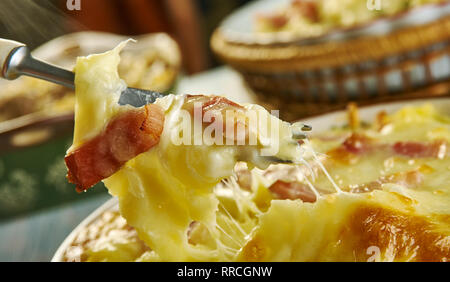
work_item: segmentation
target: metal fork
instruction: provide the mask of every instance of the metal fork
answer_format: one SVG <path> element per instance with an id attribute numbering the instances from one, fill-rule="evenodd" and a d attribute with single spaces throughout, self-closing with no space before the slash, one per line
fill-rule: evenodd
<path id="1" fill-rule="evenodd" d="M 15 41 L 0 39 L 0 76 L 11 81 L 23 75 L 33 77 L 62 85 L 75 90 L 74 80 L 75 76 L 73 72 L 66 70 L 34 58 L 26 45 Z M 124 105 L 131 105 L 135 107 L 140 107 L 155 102 L 157 98 L 163 97 L 165 95 L 158 92 L 128 87 L 127 89 L 122 92 L 119 100 L 119 104 Z M 310 131 L 312 127 L 299 123 L 293 124 L 295 129 L 292 137 L 295 142 L 299 140 L 308 138 L 304 131 Z M 283 160 L 276 157 L 266 157 L 267 161 L 274 163 L 293 163 L 289 160 Z"/>
<path id="2" fill-rule="evenodd" d="M 2 39 L 0 37 L 0 76 L 9 80 L 13 80 L 23 75 L 29 76 L 59 84 L 72 89 L 75 89 L 74 81 L 75 75 L 73 72 L 66 70 L 42 61 L 35 59 L 31 54 L 28 47 L 24 44 L 14 41 Z M 124 105 L 131 105 L 135 107 L 140 107 L 155 102 L 156 99 L 164 96 L 164 94 L 158 92 L 128 87 L 122 92 L 119 100 L 119 104 Z"/>

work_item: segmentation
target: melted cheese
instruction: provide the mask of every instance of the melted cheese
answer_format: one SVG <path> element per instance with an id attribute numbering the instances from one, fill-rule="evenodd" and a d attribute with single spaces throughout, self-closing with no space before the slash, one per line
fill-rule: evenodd
<path id="1" fill-rule="evenodd" d="M 411 193 L 408 198 L 395 192 L 378 191 L 366 194 L 350 194 L 346 193 L 326 196 L 314 204 L 297 201 L 279 200 L 272 201 L 271 207 L 260 219 L 259 224 L 252 234 L 251 238 L 239 254 L 238 260 L 245 261 L 366 261 L 371 256 L 367 253 L 372 246 L 377 248 L 381 251 L 377 260 L 384 261 L 423 260 L 416 250 L 421 250 L 428 259 L 434 260 L 438 257 L 449 260 L 449 252 L 450 228 L 448 218 L 438 215 L 448 215 L 450 211 L 450 203 L 449 198 Z M 380 232 L 387 239 L 379 241 Z M 432 224 L 429 219 L 430 214 L 434 214 Z M 424 230 L 417 229 L 421 225 L 427 226 Z M 400 251 L 399 248 L 410 248 Z M 438 252 L 433 254 L 433 249 Z"/>
<path id="2" fill-rule="evenodd" d="M 170 95 L 157 100 L 156 104 L 160 105 L 165 111 L 165 124 L 160 143 L 149 151 L 127 162 L 123 168 L 104 181 L 111 194 L 119 198 L 120 211 L 130 225 L 136 228 L 141 239 L 163 260 L 230 260 L 244 243 L 244 239 L 239 238 L 239 245 L 228 233 L 231 227 L 219 225 L 236 224 L 235 218 L 231 220 L 217 214 L 219 207 L 218 196 L 213 193 L 214 187 L 223 179 L 232 175 L 236 161 L 243 160 L 262 168 L 267 167 L 269 163 L 259 155 L 262 150 L 280 149 L 276 156 L 283 159 L 292 156 L 295 162 L 301 162 L 301 148 L 292 138 L 292 129 L 289 123 L 283 122 L 272 116 L 264 108 L 254 105 L 245 105 L 247 109 L 255 111 L 266 119 L 258 119 L 257 130 L 257 145 L 236 146 L 232 145 L 176 145 L 171 137 L 179 132 L 184 124 L 180 118 L 180 111 L 187 97 Z M 118 96 L 124 88 L 123 82 L 118 78 L 116 69 L 119 61 L 119 53 L 123 44 L 112 51 L 102 54 L 78 59 L 76 70 L 76 92 L 77 102 L 75 135 L 73 149 L 102 130 L 107 122 L 125 107 L 117 106 Z M 213 243 L 205 244 L 189 244 L 187 233 L 190 224 L 195 221 L 201 223 Z M 271 136 L 272 131 L 279 131 L 280 137 L 274 140 Z M 252 205 L 242 200 L 240 209 L 245 205 L 251 211 Z M 267 131 L 258 129 L 267 125 L 271 125 Z"/>
<path id="3" fill-rule="evenodd" d="M 263 169 L 268 166 L 259 156 L 260 149 L 274 144 L 271 136 L 258 131 L 258 146 L 175 145 L 171 138 L 182 126 L 179 116 L 186 97 L 170 95 L 155 102 L 164 109 L 166 118 L 161 141 L 157 146 L 127 162 L 122 169 L 103 181 L 110 193 L 119 199 L 120 212 L 130 226 L 135 228 L 139 236 L 151 250 L 131 256 L 127 248 L 122 260 L 158 261 L 306 261 L 367 260 L 372 246 L 381 251 L 376 260 L 445 260 L 450 258 L 450 181 L 449 176 L 450 162 L 447 157 L 442 160 L 424 159 L 411 161 L 403 158 L 386 160 L 392 157 L 381 150 L 352 162 L 337 161 L 325 162 L 326 169 L 330 172 L 332 181 L 312 163 L 309 175 L 303 168 L 295 170 L 300 181 L 307 181 L 330 194 L 321 195 L 315 203 L 305 203 L 300 200 L 274 200 L 267 189 L 272 183 L 260 169 L 253 169 L 251 191 L 243 191 L 232 177 L 236 161 L 246 161 Z M 79 59 L 76 70 L 77 107 L 74 147 L 101 131 L 109 119 L 125 108 L 117 105 L 119 91 L 125 87 L 116 72 L 121 45 L 111 52 Z M 373 136 L 383 141 L 447 138 L 450 131 L 448 119 L 441 116 L 428 106 L 421 108 L 408 108 L 390 117 L 390 131 L 366 131 Z M 413 169 L 423 169 L 426 164 L 430 167 L 422 188 L 413 190 L 394 183 L 384 184 L 382 189 L 371 193 L 353 194 L 339 191 L 331 182 L 335 181 L 341 187 L 373 181 L 382 175 Z M 276 156 L 283 159 L 294 156 L 296 163 L 302 163 L 307 150 L 291 143 L 292 127 L 269 115 L 261 106 L 245 105 L 246 109 L 255 109 L 280 130 L 280 149 Z M 122 240 L 115 250 L 113 244 L 95 245 L 91 251 L 90 260 L 117 260 L 124 249 Z M 324 153 L 341 143 L 312 139 L 312 148 Z M 415 135 L 418 121 L 425 132 L 419 136 Z M 197 227 L 191 230 L 194 221 Z M 226 178 L 225 183 L 218 184 Z"/>
<path id="4" fill-rule="evenodd" d="M 120 79 L 117 71 L 120 60 L 119 52 L 125 47 L 125 41 L 114 49 L 103 54 L 96 54 L 85 57 L 78 57 L 75 68 L 75 83 L 76 87 L 75 106 L 75 123 L 73 147 L 77 147 L 86 141 L 102 132 L 106 124 L 121 111 L 128 107 L 119 107 L 118 103 L 121 92 L 126 89 L 126 85 L 124 81 Z"/>

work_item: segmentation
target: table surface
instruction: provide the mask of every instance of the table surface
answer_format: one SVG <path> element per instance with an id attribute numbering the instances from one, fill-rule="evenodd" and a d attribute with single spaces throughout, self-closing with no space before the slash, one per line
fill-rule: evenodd
<path id="1" fill-rule="evenodd" d="M 16 219 L 4 222 L 0 224 L 0 261 L 5 262 L 13 262 L 22 261 L 26 262 L 33 261 L 50 261 L 59 246 L 64 240 L 67 235 L 87 216 L 102 204 L 112 197 L 108 195 L 98 195 L 85 200 L 67 204 L 42 211 Z"/>
<path id="2" fill-rule="evenodd" d="M 104 194 L 90 197 L 90 198 L 51 208 L 21 217 L 2 222 L 0 224 L 0 261 L 50 261 L 59 246 L 70 232 L 86 217 L 97 208 L 112 197 Z M 245 88 L 241 78 L 238 74 L 227 67 L 221 67 L 210 71 L 189 77 L 182 78 L 179 82 L 175 93 L 205 94 L 215 94 L 225 96 L 239 103 L 250 103 L 255 101 L 253 95 Z"/>

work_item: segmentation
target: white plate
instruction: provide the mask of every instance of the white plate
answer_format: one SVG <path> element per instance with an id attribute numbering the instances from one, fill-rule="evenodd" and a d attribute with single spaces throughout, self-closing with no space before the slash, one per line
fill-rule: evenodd
<path id="1" fill-rule="evenodd" d="M 426 103 L 430 103 L 433 105 L 442 113 L 450 115 L 450 98 L 436 98 L 434 99 L 422 99 L 406 102 L 388 103 L 365 107 L 360 108 L 359 113 L 362 121 L 372 122 L 378 113 L 383 110 L 388 113 L 392 113 L 407 105 L 420 105 Z M 52 259 L 52 262 L 62 262 L 65 251 L 71 244 L 81 230 L 93 222 L 103 213 L 108 210 L 118 210 L 118 200 L 115 198 L 108 201 L 97 209 L 78 225 L 64 241 L 60 246 Z M 338 111 L 335 112 L 308 119 L 304 120 L 303 122 L 313 127 L 314 132 L 319 132 L 327 130 L 331 127 L 343 125 L 347 122 L 347 115 L 346 111 Z"/>
<path id="2" fill-rule="evenodd" d="M 430 4 L 417 7 L 396 15 L 378 18 L 366 23 L 347 28 L 336 28 L 325 34 L 317 37 L 305 38 L 289 32 L 276 32 L 272 33 L 256 32 L 254 22 L 256 15 L 272 13 L 278 9 L 287 6 L 292 0 L 259 0 L 253 1 L 239 9 L 230 15 L 221 23 L 220 28 L 226 39 L 232 42 L 247 44 L 265 44 L 282 43 L 313 44 L 325 42 L 333 40 L 345 40 L 362 36 L 377 36 L 384 35 L 403 28 L 408 27 L 421 25 L 429 23 L 450 15 L 450 2 L 435 4 Z"/>

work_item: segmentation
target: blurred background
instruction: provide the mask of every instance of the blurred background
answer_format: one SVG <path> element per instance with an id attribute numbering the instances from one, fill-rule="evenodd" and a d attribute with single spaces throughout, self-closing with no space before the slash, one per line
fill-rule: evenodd
<path id="1" fill-rule="evenodd" d="M 450 3 L 443 0 L 258 0 L 0 0 L 0 37 L 26 43 L 36 57 L 69 69 L 74 65 L 76 57 L 109 50 L 129 36 L 138 39 L 137 43 L 128 45 L 123 53 L 119 73 L 129 86 L 150 89 L 168 93 L 181 93 L 225 95 L 234 101 L 259 103 L 270 109 L 279 109 L 283 119 L 294 120 L 344 108 L 352 100 L 361 105 L 419 98 L 448 97 L 450 92 Z M 102 183 L 84 193 L 77 194 L 73 185 L 67 183 L 64 156 L 72 141 L 74 93 L 64 87 L 26 77 L 13 81 L 0 80 L 0 242 L 0 261 L 49 261 L 59 245 L 75 226 L 110 197 Z"/>
<path id="2" fill-rule="evenodd" d="M 99 0 L 81 1 L 81 10 L 68 10 L 66 0 L 48 0 L 44 1 L 22 0 L 2 0 L 0 14 L 0 36 L 23 42 L 34 48 L 54 38 L 71 32 L 91 30 L 108 32 L 130 36 L 158 32 L 164 32 L 170 34 L 180 45 L 183 55 L 183 65 L 186 72 L 190 74 L 202 71 L 215 66 L 219 63 L 212 54 L 209 47 L 209 39 L 214 30 L 228 13 L 250 0 L 109 0 Z"/>

